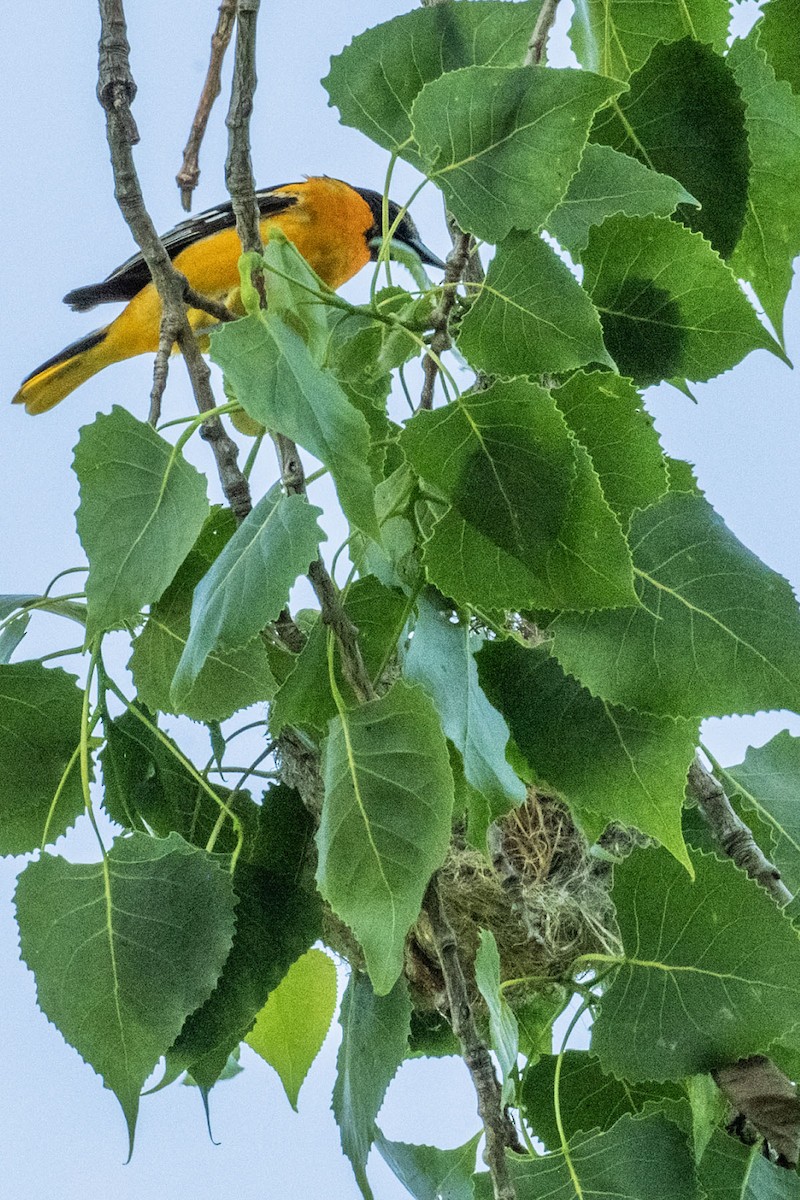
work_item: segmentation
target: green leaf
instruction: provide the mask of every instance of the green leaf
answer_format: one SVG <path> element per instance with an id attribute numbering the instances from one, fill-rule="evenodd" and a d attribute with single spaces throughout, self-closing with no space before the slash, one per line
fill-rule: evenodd
<path id="1" fill-rule="evenodd" d="M 633 1081 L 678 1079 L 715 1068 L 763 1050 L 800 1021 L 800 994 L 796 986 L 800 964 L 800 937 L 769 896 L 730 861 L 692 852 L 696 874 L 694 883 L 666 852 L 650 849 L 637 851 L 615 869 L 613 894 L 625 955 L 611 986 L 605 990 L 593 1029 L 592 1046 L 606 1071 Z"/>
<path id="2" fill-rule="evenodd" d="M 588 242 L 590 228 L 618 212 L 632 217 L 652 214 L 667 217 L 672 215 L 679 204 L 698 204 L 677 180 L 649 168 L 636 158 L 603 145 L 589 143 L 584 150 L 579 170 L 573 178 L 563 199 L 547 220 L 547 229 L 571 255 L 579 258 Z"/>
<path id="3" fill-rule="evenodd" d="M 598 116 L 590 138 L 639 159 L 646 166 L 679 180 L 700 205 L 680 205 L 680 218 L 691 229 L 702 232 L 724 259 L 730 256 L 742 230 L 748 198 L 749 154 L 742 95 L 726 62 L 708 46 L 689 38 L 655 46 L 647 62 L 630 78 L 630 90 Z"/>
<path id="4" fill-rule="evenodd" d="M 581 0 L 576 6 L 570 33 L 573 49 L 581 64 L 588 69 L 625 80 L 647 60 L 659 42 L 672 42 L 689 35 L 700 43 L 711 42 L 719 53 L 724 52 L 730 20 L 730 9 L 727 0 Z"/>
<path id="5" fill-rule="evenodd" d="M 463 1145 L 447 1151 L 431 1146 L 390 1141 L 377 1129 L 375 1145 L 386 1163 L 415 1200 L 473 1200 L 472 1178 L 475 1168 L 477 1148 L 482 1135 L 482 1130 Z"/>
<path id="6" fill-rule="evenodd" d="M 407 678 L 423 687 L 431 697 L 439 715 L 445 735 L 454 743 L 462 756 L 466 781 L 487 800 L 492 820 L 506 812 L 510 806 L 524 802 L 526 789 L 506 760 L 505 753 L 508 740 L 508 728 L 501 714 L 489 703 L 478 682 L 478 673 L 473 654 L 480 647 L 482 639 L 471 636 L 468 623 L 451 621 L 449 614 L 423 597 L 418 601 L 418 617 L 403 668 Z"/>
<path id="7" fill-rule="evenodd" d="M 796 0 L 772 0 L 761 9 L 761 19 L 757 27 L 759 46 L 766 51 L 768 59 L 778 79 L 787 81 L 795 93 L 800 93 L 800 57 L 797 52 L 797 31 L 800 20 L 800 3 Z"/>
<path id="8" fill-rule="evenodd" d="M 336 705 L 330 686 L 327 655 L 328 629 L 319 619 L 311 630 L 305 646 L 296 658 L 293 668 L 279 689 L 270 708 L 270 730 L 275 737 L 285 725 L 299 726 L 323 732 L 336 713 Z M 359 643 L 366 668 L 373 682 L 379 678 L 395 652 L 410 611 L 410 602 L 400 591 L 383 586 L 372 574 L 352 582 L 343 595 L 344 611 L 359 631 Z M 342 694 L 349 695 L 350 690 L 336 662 L 337 683 Z"/>
<path id="9" fill-rule="evenodd" d="M 512 642 L 495 641 L 484 646 L 478 660 L 480 679 L 488 695 L 508 720 L 514 741 L 541 785 L 560 793 L 591 842 L 597 838 L 608 823 L 621 822 L 659 840 L 687 869 L 691 869 L 680 823 L 687 773 L 694 756 L 700 724 L 653 716 L 630 709 L 616 708 L 589 693 L 541 648 L 525 649 Z"/>
<path id="10" fill-rule="evenodd" d="M 712 1138 L 698 1168 L 698 1179 L 707 1200 L 797 1200 L 797 1173 L 780 1167 L 765 1157 L 761 1144 L 746 1146 L 719 1128 Z"/>
<path id="11" fill-rule="evenodd" d="M 554 250 L 537 235 L 512 232 L 499 246 L 477 298 L 463 320 L 457 341 L 460 350 L 474 367 L 492 374 L 507 376 L 567 371 L 591 363 L 614 366 L 603 343 L 600 319 L 586 293 Z"/>
<path id="12" fill-rule="evenodd" d="M 370 536 L 379 538 L 374 506 L 374 493 L 368 461 L 370 452 L 369 428 L 363 414 L 353 407 L 332 374 L 320 368 L 300 334 L 268 311 L 217 328 L 211 339 L 211 358 L 222 367 L 227 382 L 250 417 L 274 432 L 280 432 L 308 450 L 330 470 L 344 514 L 352 524 Z"/>
<path id="13" fill-rule="evenodd" d="M 768 855 L 778 868 L 788 888 L 794 893 L 800 892 L 800 739 L 783 730 L 763 747 L 749 747 L 742 763 L 725 770 L 739 787 L 743 807 L 757 814 L 761 821 L 773 832 L 773 845 L 768 848 Z"/>
<path id="14" fill-rule="evenodd" d="M 611 1196 L 628 1200 L 697 1200 L 694 1167 L 683 1132 L 659 1113 L 646 1117 L 623 1116 L 608 1132 L 574 1139 L 570 1145 L 571 1171 L 562 1152 L 538 1158 L 520 1158 L 510 1155 L 510 1172 L 517 1191 L 518 1200 L 571 1200 L 578 1194 L 585 1200 L 607 1200 Z M 475 1200 L 492 1200 L 493 1193 L 488 1173 L 475 1176 Z"/>
<path id="15" fill-rule="evenodd" d="M 626 1113 L 633 1115 L 641 1111 L 648 1102 L 658 1102 L 667 1098 L 679 1100 L 685 1096 L 681 1087 L 672 1084 L 630 1083 L 603 1073 L 597 1057 L 585 1051 L 569 1050 L 563 1056 L 559 1088 L 560 1112 L 566 1138 L 571 1142 L 579 1131 L 608 1130 Z M 522 1087 L 522 1111 L 527 1122 L 548 1150 L 558 1150 L 561 1144 L 553 1103 L 557 1055 L 547 1054 L 525 1069 Z"/>
<path id="16" fill-rule="evenodd" d="M 325 538 L 315 520 L 322 512 L 301 496 L 281 494 L 280 485 L 275 485 L 250 512 L 196 588 L 192 605 L 190 631 L 175 674 L 172 691 L 179 705 L 197 679 L 210 654 L 217 649 L 232 649 L 245 646 L 279 615 L 288 598 L 290 587 L 317 556 L 319 542 Z"/>
<path id="17" fill-rule="evenodd" d="M 281 1080 L 292 1108 L 296 1110 L 300 1088 L 327 1035 L 336 1008 L 337 990 L 336 966 L 330 956 L 320 950 L 311 948 L 296 961 L 270 996 L 246 1039 L 251 1048 L 275 1069 Z"/>
<path id="18" fill-rule="evenodd" d="M 703 382 L 739 363 L 752 349 L 768 349 L 783 358 L 782 351 L 759 321 L 730 270 L 701 236 L 665 218 L 615 216 L 590 231 L 588 248 L 584 255 L 584 284 L 600 314 L 606 345 L 621 374 L 630 376 L 639 387 L 675 377 Z"/>
<path id="19" fill-rule="evenodd" d="M 555 620 L 553 651 L 566 671 L 574 675 L 593 693 L 615 704 L 659 714 L 692 718 L 800 706 L 800 614 L 788 583 L 753 556 L 734 536 L 702 497 L 675 492 L 633 518 L 630 536 L 640 608 L 615 612 L 560 616 Z"/>
<path id="20" fill-rule="evenodd" d="M 14 612 L 23 609 L 32 602 L 41 599 L 35 594 L 5 594 L 0 596 L 0 620 L 3 620 Z"/>
<path id="21" fill-rule="evenodd" d="M 588 454 L 580 444 L 573 443 L 577 473 L 566 518 L 545 562 L 535 571 L 463 519 L 456 511 L 449 510 L 436 524 L 423 546 L 423 556 L 431 581 L 446 595 L 452 597 L 459 605 L 487 610 L 536 608 L 578 610 L 635 603 L 632 584 L 630 555 L 625 537 L 604 498 Z M 554 404 L 549 396 L 531 408 L 531 416 Z"/>
<path id="22" fill-rule="evenodd" d="M 191 606 L 195 589 L 233 533 L 236 523 L 230 509 L 215 509 L 210 516 L 197 542 L 161 599 L 153 606 L 142 631 L 135 639 L 129 664 L 140 701 L 152 711 L 175 712 L 179 709 L 171 697 L 172 682 L 189 635 Z M 228 651 L 212 650 L 194 683 L 181 701 L 180 712 L 198 721 L 220 721 L 254 703 L 271 699 L 277 686 L 271 671 L 266 647 L 257 635 L 247 644 Z"/>
<path id="23" fill-rule="evenodd" d="M 402 970 L 405 936 L 419 913 L 425 889 L 434 870 L 443 862 L 449 843 L 453 796 L 453 784 L 445 739 L 431 701 L 421 689 L 398 681 L 385 695 L 354 710 L 341 712 L 331 723 L 321 758 L 325 797 L 317 839 L 319 858 L 317 881 L 322 896 L 354 932 L 362 946 L 372 984 L 379 996 L 389 992 Z"/>
<path id="24" fill-rule="evenodd" d="M 434 412 L 420 411 L 407 425 L 401 439 L 402 450 L 419 476 L 442 492 L 471 525 L 533 572 L 544 569 L 567 517 L 576 476 L 575 449 L 564 420 L 548 393 L 525 379 L 496 383 L 487 390 L 460 397 L 458 401 Z"/>
<path id="25" fill-rule="evenodd" d="M 425 85 L 413 104 L 412 119 L 414 135 L 429 176 L 440 188 L 459 226 L 492 243 L 506 238 L 513 229 L 536 231 L 563 197 L 578 166 L 594 114 L 623 85 L 587 72 L 556 68 L 471 66 L 444 75 Z"/>
<path id="26" fill-rule="evenodd" d="M 783 313 L 793 276 L 792 265 L 794 257 L 800 252 L 800 97 L 793 95 L 787 83 L 777 81 L 762 49 L 757 46 L 752 35 L 745 40 L 734 43 L 727 60 L 741 91 L 746 107 L 746 124 L 751 160 L 747 213 L 741 237 L 731 258 L 732 269 L 751 284 L 779 337 L 783 341 Z M 794 29 L 795 55 L 800 60 Z"/>
<path id="27" fill-rule="evenodd" d="M 357 128 L 386 149 L 396 151 L 412 136 L 411 113 L 414 100 L 425 85 L 444 73 L 471 65 L 515 66 L 522 61 L 540 4 L 484 2 L 480 4 L 466 3 L 419 9 L 400 15 L 360 34 L 338 55 L 332 57 L 330 74 L 322 81 L 329 94 L 331 104 L 338 106 L 343 124 Z M 413 157 L 406 146 L 404 156 Z"/>
<path id="28" fill-rule="evenodd" d="M 175 831 L 193 845 L 204 847 L 225 810 L 236 814 L 245 827 L 249 827 L 260 813 L 245 790 L 234 792 L 216 783 L 212 789 L 218 800 L 214 800 L 187 768 L 184 759 L 174 742 L 163 731 L 160 738 L 137 717 L 135 708 L 104 724 L 105 745 L 101 754 L 104 788 L 103 806 L 111 819 L 124 828 L 144 832 L 153 831 L 162 838 Z M 215 849 L 219 854 L 232 852 L 237 843 L 236 831 L 229 817 L 217 830 Z"/>
<path id="29" fill-rule="evenodd" d="M 489 1013 L 490 1044 L 497 1057 L 502 1079 L 502 1103 L 510 1103 L 514 1093 L 514 1078 L 519 1050 L 519 1030 L 515 1016 L 500 990 L 501 978 L 500 958 L 495 938 L 490 929 L 481 929 L 479 944 L 475 960 L 475 982 L 487 1006 Z"/>
<path id="30" fill-rule="evenodd" d="M 90 565 L 86 586 L 88 609 L 86 636 L 90 642 L 97 634 L 138 619 L 142 607 L 160 599 L 193 544 L 208 513 L 205 478 L 147 424 L 139 421 L 123 408 L 115 405 L 109 415 L 99 415 L 93 423 L 83 428 L 75 451 L 74 468 L 80 484 L 81 501 L 76 516 L 79 535 Z"/>
<path id="31" fill-rule="evenodd" d="M 237 896 L 235 933 L 232 947 L 218 984 L 205 1004 L 189 1017 L 169 1054 L 169 1061 L 187 1069 L 200 1087 L 210 1089 L 222 1075 L 230 1056 L 251 1028 L 273 988 L 278 987 L 292 963 L 312 945 L 322 932 L 319 902 L 308 893 L 257 868 L 243 864 L 237 868 L 234 887 Z"/>
<path id="32" fill-rule="evenodd" d="M 23 957 L 36 977 L 38 1002 L 42 1010 L 117 1096 L 125 1115 L 132 1147 L 141 1088 L 161 1056 L 165 1054 L 187 1018 L 211 993 L 230 949 L 234 928 L 234 903 L 229 876 L 210 856 L 187 845 L 177 834 L 163 840 L 136 834 L 116 841 L 102 863 L 73 864 L 49 855 L 29 864 L 20 877 L 15 897 Z"/>
<path id="33" fill-rule="evenodd" d="M 14 653 L 24 638 L 30 622 L 30 613 L 23 613 L 0 631 L 0 665 L 8 665 Z"/>
<path id="34" fill-rule="evenodd" d="M 46 668 L 36 661 L 0 665 L 0 854 L 21 854 L 52 843 L 70 828 L 85 807 L 78 763 L 72 759 L 80 743 L 83 694 L 74 677 L 59 668 Z"/>
<path id="35" fill-rule="evenodd" d="M 340 1016 L 342 1039 L 337 1060 L 337 1078 L 333 1093 L 332 1109 L 340 1131 L 343 1151 L 351 1162 L 360 1189 L 366 1200 L 373 1200 L 366 1174 L 367 1157 L 376 1133 L 375 1122 L 387 1089 L 405 1055 L 408 1041 L 411 1009 L 405 978 L 398 979 L 391 991 L 384 995 L 376 995 L 366 975 L 354 970 L 342 1001 Z"/>
<path id="36" fill-rule="evenodd" d="M 644 508 L 655 502 L 666 492 L 668 484 L 666 464 L 652 418 L 644 409 L 640 395 L 628 380 L 612 374 L 578 372 L 552 394 L 556 403 L 576 437 L 588 451 L 601 482 L 604 496 L 625 528 L 635 509 Z"/>

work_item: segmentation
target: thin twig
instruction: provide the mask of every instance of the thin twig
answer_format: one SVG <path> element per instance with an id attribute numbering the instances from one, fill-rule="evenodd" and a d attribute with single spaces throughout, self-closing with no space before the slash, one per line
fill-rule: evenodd
<path id="1" fill-rule="evenodd" d="M 535 24 L 522 66 L 539 65 L 543 58 L 548 37 L 554 23 L 559 0 L 544 0 Z"/>
<path id="2" fill-rule="evenodd" d="M 508 1167 L 505 1148 L 517 1142 L 516 1132 L 503 1107 L 501 1090 L 488 1049 L 480 1037 L 469 999 L 467 986 L 454 933 L 443 907 L 435 875 L 428 886 L 423 906 L 430 921 L 432 933 L 446 987 L 452 1028 L 461 1045 L 462 1056 L 470 1073 L 477 1097 L 479 1114 L 485 1130 L 486 1142 L 484 1157 L 490 1173 L 495 1200 L 516 1200 L 517 1192 Z"/>
<path id="3" fill-rule="evenodd" d="M 457 296 L 457 288 L 463 277 L 474 250 L 474 242 L 472 236 L 458 229 L 453 238 L 453 247 L 447 258 L 441 298 L 431 317 L 433 332 L 429 350 L 423 362 L 424 382 L 419 405 L 420 409 L 432 409 L 434 390 L 442 353 L 451 345 L 449 321 Z"/>
<path id="4" fill-rule="evenodd" d="M 236 50 L 230 104 L 226 122 L 229 133 L 228 151 L 225 168 L 226 185 L 232 201 L 238 233 L 244 252 L 261 252 L 260 213 L 255 191 L 250 145 L 250 123 L 257 84 L 256 63 L 256 42 L 257 22 L 260 0 L 238 0 Z M 259 295 L 261 306 L 266 307 L 266 288 L 263 270 L 256 266 L 252 273 L 252 283 Z"/>
<path id="5" fill-rule="evenodd" d="M 342 671 L 359 701 L 364 702 L 375 698 L 376 694 L 365 666 L 358 641 L 358 630 L 345 611 L 334 582 L 321 557 L 309 565 L 308 576 L 320 604 L 322 621 L 331 629 L 339 648 Z M 287 494 L 306 495 L 304 470 L 296 444 L 289 438 L 281 434 L 273 434 L 281 468 L 282 482 Z"/>
<path id="6" fill-rule="evenodd" d="M 181 205 L 186 212 L 191 211 L 192 194 L 198 183 L 200 175 L 199 153 L 212 107 L 221 90 L 221 69 L 226 50 L 230 41 L 235 21 L 237 0 L 221 0 L 216 28 L 211 39 L 211 51 L 208 69 L 184 153 L 182 165 L 176 177 L 176 182 L 180 190 Z"/>
<path id="7" fill-rule="evenodd" d="M 721 784 L 702 764 L 696 757 L 689 770 L 688 781 L 689 790 L 695 799 L 721 848 L 739 867 L 771 894 L 774 900 L 782 907 L 792 900 L 792 894 L 782 881 L 780 871 L 766 857 L 756 842 L 750 830 L 734 810 Z"/>
<path id="8" fill-rule="evenodd" d="M 151 399 L 151 419 L 160 404 L 160 395 L 166 378 L 167 354 L 160 351 L 176 342 L 184 356 L 198 410 L 204 413 L 217 406 L 210 384 L 210 373 L 187 319 L 184 304 L 185 280 L 174 268 L 145 207 L 133 159 L 132 148 L 139 136 L 129 107 L 137 91 L 130 68 L 123 0 L 99 0 L 101 31 L 99 58 L 98 98 L 106 114 L 107 135 L 114 177 L 117 202 L 146 263 L 163 306 L 160 346 L 156 367 L 158 372 Z M 237 464 L 238 448 L 225 432 L 219 418 L 213 418 L 203 426 L 202 434 L 211 444 L 224 494 L 238 520 L 243 519 L 251 507 L 249 484 Z"/>

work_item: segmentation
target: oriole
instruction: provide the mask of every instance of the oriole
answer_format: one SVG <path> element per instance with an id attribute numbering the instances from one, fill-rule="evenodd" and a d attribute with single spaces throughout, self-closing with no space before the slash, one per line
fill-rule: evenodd
<path id="1" fill-rule="evenodd" d="M 329 177 L 311 177 L 304 181 L 268 188 L 258 192 L 261 238 L 266 243 L 272 230 L 278 226 L 330 288 L 338 288 L 376 256 L 382 228 L 382 195 Z M 128 301 L 117 319 L 70 345 L 31 373 L 12 400 L 25 405 L 28 413 L 37 414 L 52 408 L 82 383 L 110 364 L 158 349 L 161 303 L 141 254 L 134 255 L 101 282 L 72 290 L 63 299 L 74 311 L 83 312 L 105 302 Z M 222 301 L 239 284 L 238 263 L 241 251 L 230 201 L 180 223 L 161 239 L 175 265 L 197 292 Z M 444 263 L 422 244 L 413 221 L 405 214 L 397 228 L 393 239 L 415 250 L 423 264 L 444 268 Z M 200 310 L 189 309 L 189 319 L 195 329 L 213 324 L 213 319 Z M 398 217 L 399 205 L 389 202 L 390 224 Z"/>

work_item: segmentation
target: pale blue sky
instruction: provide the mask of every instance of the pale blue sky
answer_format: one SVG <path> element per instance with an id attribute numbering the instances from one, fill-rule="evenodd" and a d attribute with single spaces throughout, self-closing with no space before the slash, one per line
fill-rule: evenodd
<path id="1" fill-rule="evenodd" d="M 124 1126 L 115 1100 L 34 1007 L 33 979 L 19 962 L 10 900 L 19 861 L 0 864 L 0 963 L 4 1023 L 0 1110 L 0 1172 L 6 1195 L 42 1200 L 51 1196 L 142 1200 L 160 1194 L 204 1200 L 235 1193 L 240 1200 L 324 1195 L 349 1200 L 358 1195 L 328 1110 L 336 1042 L 332 1037 L 300 1096 L 300 1115 L 293 1115 L 271 1070 L 248 1054 L 247 1072 L 212 1093 L 216 1147 L 208 1141 L 197 1094 L 174 1087 L 143 1103 L 134 1160 L 126 1167 Z M 41 361 L 92 328 L 95 315 L 75 316 L 59 300 L 68 289 L 101 278 L 133 250 L 113 197 L 102 114 L 94 94 L 98 21 L 95 3 L 40 1 L 18 7 L 0 81 L 0 136 L 3 324 L 0 395 L 10 399 L 22 378 Z M 779 361 L 760 351 L 734 372 L 697 389 L 698 405 L 665 386 L 647 399 L 670 452 L 693 461 L 709 499 L 746 544 L 799 587 L 800 424 L 797 379 Z M 322 172 L 380 189 L 388 157 L 359 134 L 340 125 L 319 83 L 331 56 L 361 29 L 412 7 L 412 0 L 264 0 L 261 19 L 260 84 L 252 127 L 257 180 L 264 185 Z M 151 376 L 151 360 L 144 357 L 104 372 L 50 413 L 37 418 L 5 407 L 0 442 L 3 531 L 0 592 L 39 591 L 58 570 L 82 561 L 73 526 L 78 490 L 69 466 L 78 428 L 118 402 L 145 417 Z M 129 31 L 139 95 L 134 108 L 142 139 L 135 153 L 146 199 L 157 226 L 167 228 L 182 218 L 174 179 L 203 77 L 217 4 L 185 0 L 128 0 Z M 477 1120 L 460 1063 L 405 1066 L 390 1095 L 382 1122 L 387 1136 L 453 1145 L 473 1134 Z M 784 726 L 800 733 L 800 721 L 782 714 L 709 723 L 707 738 L 726 762 L 739 760 L 749 740 L 760 743 Z M 224 197 L 224 103 L 221 99 L 206 140 L 195 211 Z M 427 243 L 443 254 L 448 245 L 436 194 L 428 188 L 413 209 Z M 74 640 L 73 632 L 43 621 L 34 625 L 19 654 L 44 653 Z M 175 362 L 166 409 L 176 414 L 189 406 L 182 367 Z M 406 1195 L 379 1161 L 370 1170 L 380 1200 Z M 795 294 L 787 320 L 789 355 L 800 360 L 800 300 Z M 414 172 L 399 165 L 393 195 L 404 200 L 415 185 Z M 91 841 L 81 835 L 65 852 L 93 857 Z M 198 442 L 191 456 L 212 475 L 206 448 Z M 266 454 L 255 486 L 265 487 L 273 467 Z M 364 273 L 347 294 L 364 297 L 369 277 Z"/>

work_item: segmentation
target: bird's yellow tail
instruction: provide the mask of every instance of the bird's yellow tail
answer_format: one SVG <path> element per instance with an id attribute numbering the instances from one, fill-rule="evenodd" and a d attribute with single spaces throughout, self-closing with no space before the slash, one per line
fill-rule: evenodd
<path id="1" fill-rule="evenodd" d="M 36 369 L 23 383 L 13 399 L 14 404 L 24 404 L 28 413 L 37 414 L 47 411 L 57 404 L 75 389 L 116 358 L 107 342 L 109 327 L 104 327 L 72 344 Z"/>

